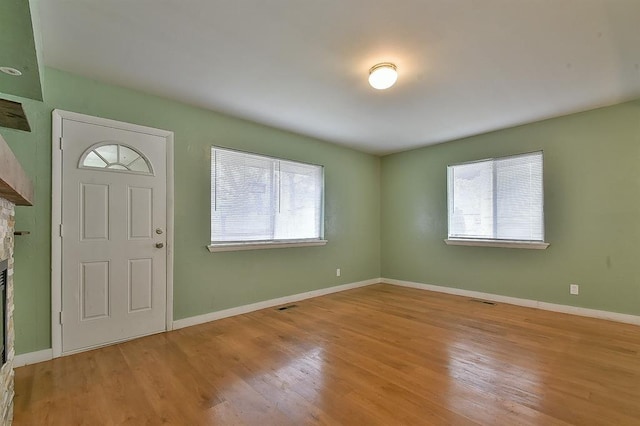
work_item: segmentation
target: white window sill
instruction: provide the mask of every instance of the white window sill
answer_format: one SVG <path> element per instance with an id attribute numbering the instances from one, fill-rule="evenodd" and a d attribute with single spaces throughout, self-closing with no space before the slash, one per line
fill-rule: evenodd
<path id="1" fill-rule="evenodd" d="M 476 240 L 468 239 L 445 239 L 444 242 L 448 245 L 474 246 L 487 247 L 514 248 L 544 250 L 550 245 L 549 243 L 533 241 L 505 240 L 486 240 L 474 239 Z"/>
<path id="2" fill-rule="evenodd" d="M 246 250 L 267 249 L 280 248 L 299 247 L 322 246 L 327 244 L 328 240 L 292 240 L 290 241 L 273 241 L 257 242 L 253 241 L 249 242 L 219 243 L 207 245 L 207 247 L 210 252 L 241 251 Z"/>

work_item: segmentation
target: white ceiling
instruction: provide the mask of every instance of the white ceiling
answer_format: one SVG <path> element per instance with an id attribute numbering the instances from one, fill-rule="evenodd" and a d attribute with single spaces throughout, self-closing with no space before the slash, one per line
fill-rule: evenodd
<path id="1" fill-rule="evenodd" d="M 129 87 L 377 154 L 395 152 L 606 105 L 640 97 L 640 0 L 159 0 L 43 0 L 39 5 L 44 64 L 95 79 Z M 398 84 L 386 91 L 377 91 L 367 86 L 368 68 L 383 60 L 396 63 L 399 74 Z"/>

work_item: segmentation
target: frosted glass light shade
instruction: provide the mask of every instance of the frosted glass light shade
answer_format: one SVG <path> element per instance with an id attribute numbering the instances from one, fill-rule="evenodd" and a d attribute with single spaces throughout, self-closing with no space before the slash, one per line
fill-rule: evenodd
<path id="1" fill-rule="evenodd" d="M 381 63 L 373 66 L 370 70 L 369 80 L 369 84 L 374 88 L 380 90 L 386 89 L 394 85 L 397 80 L 398 75 L 397 74 L 396 66 L 391 63 Z"/>

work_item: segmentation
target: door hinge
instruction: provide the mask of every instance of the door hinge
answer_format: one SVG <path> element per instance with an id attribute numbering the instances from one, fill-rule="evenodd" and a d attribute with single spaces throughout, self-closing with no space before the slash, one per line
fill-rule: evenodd
<path id="1" fill-rule="evenodd" d="M 63 323 L 63 313 L 61 310 L 59 313 L 59 324 L 62 325 Z"/>
<path id="2" fill-rule="evenodd" d="M 59 149 L 62 150 L 63 150 L 63 139 L 61 136 L 59 139 Z"/>
<path id="3" fill-rule="evenodd" d="M 59 226 L 59 233 L 60 237 L 63 237 L 63 226 L 61 223 Z"/>

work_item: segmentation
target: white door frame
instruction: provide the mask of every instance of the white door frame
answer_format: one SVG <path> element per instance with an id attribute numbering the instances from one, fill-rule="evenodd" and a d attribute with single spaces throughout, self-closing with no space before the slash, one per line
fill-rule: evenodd
<path id="1" fill-rule="evenodd" d="M 173 154 L 174 136 L 173 132 L 97 117 L 55 109 L 52 113 L 52 234 L 51 261 L 51 294 L 52 352 L 54 358 L 62 356 L 62 326 L 61 322 L 62 300 L 62 239 L 61 234 L 62 212 L 62 174 L 63 120 L 69 120 L 158 136 L 165 138 L 166 142 L 167 174 L 167 210 L 166 254 L 167 258 L 166 269 L 166 314 L 165 331 L 173 330 L 173 279 L 174 239 L 174 173 Z"/>

